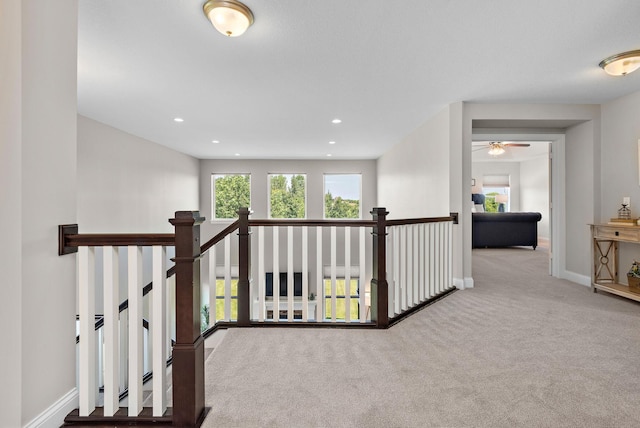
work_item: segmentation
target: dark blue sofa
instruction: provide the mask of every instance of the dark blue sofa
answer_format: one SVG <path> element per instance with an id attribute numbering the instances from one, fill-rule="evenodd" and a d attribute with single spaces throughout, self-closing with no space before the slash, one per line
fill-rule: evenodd
<path id="1" fill-rule="evenodd" d="M 499 247 L 522 246 L 532 246 L 534 250 L 537 246 L 537 224 L 541 219 L 541 214 L 537 212 L 515 212 L 511 213 L 472 213 L 472 248 Z"/>

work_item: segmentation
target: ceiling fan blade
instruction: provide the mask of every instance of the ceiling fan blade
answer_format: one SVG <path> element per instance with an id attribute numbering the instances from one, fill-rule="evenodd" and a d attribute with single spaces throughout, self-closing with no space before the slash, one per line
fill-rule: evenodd
<path id="1" fill-rule="evenodd" d="M 528 143 L 504 143 L 503 145 L 506 147 L 530 147 L 530 144 Z"/>

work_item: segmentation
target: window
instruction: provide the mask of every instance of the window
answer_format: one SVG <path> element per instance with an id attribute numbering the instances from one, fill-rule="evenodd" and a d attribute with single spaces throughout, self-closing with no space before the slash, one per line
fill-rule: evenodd
<path id="1" fill-rule="evenodd" d="M 238 279 L 232 279 L 231 282 L 230 309 L 229 319 L 225 317 L 225 279 L 216 279 L 216 297 L 215 320 L 223 320 L 227 319 L 232 320 L 237 320 L 238 302 L 237 298 L 238 286 Z"/>
<path id="2" fill-rule="evenodd" d="M 509 182 L 510 183 L 509 175 L 485 175 L 483 178 L 483 183 L 482 192 L 485 196 L 485 212 L 509 212 L 510 190 Z"/>
<path id="3" fill-rule="evenodd" d="M 350 279 L 350 288 L 347 292 L 345 279 L 336 279 L 336 319 L 342 320 L 346 320 L 346 298 L 350 298 L 350 320 L 359 319 L 359 300 L 358 285 L 359 281 L 356 279 Z M 325 318 L 330 319 L 331 317 L 332 305 L 331 301 L 332 293 L 331 280 L 326 278 L 324 283 L 325 287 Z"/>
<path id="4" fill-rule="evenodd" d="M 212 207 L 213 219 L 233 219 L 238 218 L 237 212 L 239 208 L 244 207 L 250 208 L 250 174 L 214 174 L 212 177 Z"/>
<path id="5" fill-rule="evenodd" d="M 357 219 L 361 218 L 361 174 L 324 174 L 324 218 L 329 219 Z"/>
<path id="6" fill-rule="evenodd" d="M 269 217 L 275 219 L 301 219 L 306 218 L 306 175 L 302 174 L 269 174 Z"/>

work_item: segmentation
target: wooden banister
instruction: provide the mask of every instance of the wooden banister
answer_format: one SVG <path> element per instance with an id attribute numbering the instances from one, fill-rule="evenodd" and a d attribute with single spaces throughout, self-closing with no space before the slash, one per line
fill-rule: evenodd
<path id="1" fill-rule="evenodd" d="M 197 211 L 178 211 L 170 222 L 175 228 L 176 303 L 176 342 L 173 348 L 173 367 L 172 372 L 173 394 L 173 425 L 181 427 L 199 427 L 207 413 L 204 403 L 204 340 L 201 334 L 200 299 L 200 225 L 204 220 Z"/>
<path id="2" fill-rule="evenodd" d="M 371 282 L 371 318 L 378 328 L 389 328 L 388 305 L 388 283 L 386 277 L 386 216 L 388 213 L 385 208 L 374 208 L 371 212 L 375 225 L 373 228 L 373 274 Z"/>

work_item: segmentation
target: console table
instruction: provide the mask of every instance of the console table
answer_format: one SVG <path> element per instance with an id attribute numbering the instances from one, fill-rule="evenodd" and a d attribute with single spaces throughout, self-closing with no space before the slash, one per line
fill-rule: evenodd
<path id="1" fill-rule="evenodd" d="M 593 262 L 591 272 L 591 280 L 593 291 L 601 290 L 640 302 L 640 293 L 631 292 L 627 285 L 619 283 L 618 264 L 618 243 L 621 242 L 640 244 L 640 226 L 627 225 L 597 224 L 591 224 L 592 247 L 592 258 Z"/>

